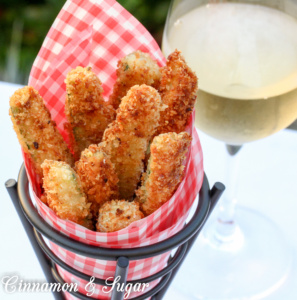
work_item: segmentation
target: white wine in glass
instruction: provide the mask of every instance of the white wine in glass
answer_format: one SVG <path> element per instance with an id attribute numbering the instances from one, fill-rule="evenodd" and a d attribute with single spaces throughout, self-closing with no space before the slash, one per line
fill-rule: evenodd
<path id="1" fill-rule="evenodd" d="M 171 2 L 163 37 L 162 49 L 166 56 L 176 49 L 181 51 L 190 67 L 195 71 L 199 79 L 199 88 L 196 106 L 196 126 L 209 135 L 230 145 L 229 149 L 236 151 L 245 143 L 266 137 L 290 125 L 297 117 L 297 0 L 244 0 L 240 1 L 198 0 L 176 0 Z M 188 262 L 194 269 L 185 275 L 182 285 L 185 290 L 196 299 L 261 299 L 279 287 L 286 277 L 290 261 L 290 252 L 282 232 L 266 217 L 249 210 L 235 209 L 236 202 L 233 193 L 236 175 L 232 170 L 236 157 L 229 157 L 230 175 L 226 184 L 226 194 L 222 200 L 219 215 L 215 223 L 206 230 L 195 246 L 195 258 Z M 192 283 L 195 277 L 198 283 Z"/>
<path id="2" fill-rule="evenodd" d="M 279 10 L 264 6 L 245 3 L 236 3 L 232 2 L 214 3 L 199 6 L 199 1 L 195 1 L 198 7 L 192 8 L 193 1 L 182 1 L 184 11 L 187 5 L 191 7 L 189 11 L 181 15 L 182 7 L 173 11 L 162 45 L 164 53 L 168 54 L 176 48 L 182 51 L 188 63 L 196 72 L 199 78 L 199 86 L 196 123 L 199 128 L 210 135 L 229 144 L 238 145 L 268 136 L 288 126 L 297 118 L 297 23 L 296 18 Z"/>

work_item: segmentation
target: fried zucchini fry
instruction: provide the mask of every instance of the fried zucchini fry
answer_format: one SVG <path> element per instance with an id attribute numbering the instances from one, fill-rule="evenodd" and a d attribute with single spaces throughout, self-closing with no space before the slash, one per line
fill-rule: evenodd
<path id="1" fill-rule="evenodd" d="M 148 164 L 148 168 L 145 174 L 143 172 L 141 187 L 136 192 L 136 200 L 141 204 L 141 208 L 145 215 L 149 215 L 155 211 L 172 197 L 183 177 L 184 173 L 184 169 L 183 162 L 191 141 L 191 137 L 188 133 L 184 132 L 177 134 L 172 132 L 170 133 L 162 134 L 154 138 L 150 148 L 151 150 L 151 155 Z"/>
<path id="2" fill-rule="evenodd" d="M 44 180 L 44 188 L 48 205 L 56 214 L 59 218 L 72 221 L 89 229 L 93 230 L 92 216 L 90 212 L 90 208 L 91 204 L 88 204 L 86 196 L 83 191 L 81 183 L 79 178 L 73 169 L 68 164 L 51 160 L 45 160 L 41 166 L 43 168 Z"/>
<path id="3" fill-rule="evenodd" d="M 143 170 L 143 161 L 148 144 L 156 129 L 159 123 L 160 111 L 162 108 L 161 99 L 159 93 L 152 87 L 145 85 L 140 86 L 136 85 L 130 89 L 127 95 L 123 98 L 118 110 L 116 119 L 106 130 L 103 138 L 105 150 L 110 155 L 111 160 L 114 164 L 119 180 L 120 199 L 124 199 L 128 200 L 132 198 L 137 185 L 140 180 L 140 177 Z"/>
<path id="4" fill-rule="evenodd" d="M 117 78 L 113 88 L 113 92 L 109 99 L 109 103 L 116 109 L 118 108 L 122 98 L 126 95 L 128 91 L 132 86 L 137 85 L 145 84 L 153 87 L 158 89 L 160 81 L 161 76 L 160 69 L 156 61 L 151 58 L 149 54 L 142 52 L 138 50 L 128 55 L 121 59 L 118 63 L 118 67 L 116 72 Z"/>
<path id="5" fill-rule="evenodd" d="M 75 165 L 76 171 L 80 179 L 85 193 L 87 197 L 89 203 L 91 203 L 91 211 L 93 215 L 97 220 L 98 216 L 99 208 L 104 202 L 114 199 L 118 199 L 119 195 L 118 180 L 119 182 L 117 175 L 115 171 L 114 165 L 111 161 L 109 155 L 105 153 L 99 143 L 99 146 L 95 145 L 91 145 L 81 153 L 81 157 L 79 161 L 77 161 Z"/>
<path id="6" fill-rule="evenodd" d="M 160 125 L 157 132 L 157 135 L 162 133 L 171 132 L 179 133 L 184 131 L 194 107 L 198 87 L 197 84 L 198 80 L 195 74 L 188 66 L 179 51 L 175 50 L 168 58 L 166 66 L 161 70 L 162 76 L 159 90 L 163 102 L 167 107 L 161 114 L 160 121 Z"/>
<path id="7" fill-rule="evenodd" d="M 92 71 L 91 67 L 81 68 L 83 67 L 78 67 L 68 73 L 65 81 L 67 94 L 66 97 L 65 108 L 65 112 L 68 123 L 65 123 L 65 128 L 68 132 L 71 142 L 71 148 L 75 155 L 75 160 L 78 160 L 82 151 L 92 144 L 96 144 L 100 143 L 105 129 L 110 122 L 114 120 L 115 116 L 115 111 L 112 106 L 107 104 L 102 97 L 102 91 L 101 82 L 97 76 Z"/>
<path id="8" fill-rule="evenodd" d="M 134 201 L 130 202 L 125 200 L 111 200 L 113 201 L 105 202 L 102 206 L 99 211 L 99 217 L 96 226 L 97 231 L 102 232 L 112 232 L 120 230 L 128 226 L 133 222 L 141 219 L 144 217 L 143 213 L 139 209 L 139 204 Z"/>
<path id="9" fill-rule="evenodd" d="M 56 126 L 55 122 L 51 120 L 51 116 L 44 103 L 42 98 L 36 90 L 28 86 L 17 90 L 10 99 L 10 107 L 9 114 L 10 114 L 14 129 L 17 135 L 19 142 L 22 147 L 24 152 L 28 154 L 33 166 L 36 175 L 40 182 L 43 176 L 41 165 L 45 159 L 64 161 L 73 166 L 73 158 L 66 144 Z"/>

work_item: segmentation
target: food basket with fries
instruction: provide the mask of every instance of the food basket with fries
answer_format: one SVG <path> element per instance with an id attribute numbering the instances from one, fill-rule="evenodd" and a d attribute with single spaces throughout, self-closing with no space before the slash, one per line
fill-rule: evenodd
<path id="1" fill-rule="evenodd" d="M 95 285 L 91 297 L 97 299 L 124 299 L 124 291 L 113 290 L 107 293 L 104 287 L 107 278 L 115 279 L 118 275 L 122 283 L 135 285 L 140 282 L 150 283 L 143 292 L 135 291 L 128 295 L 134 299 L 144 299 L 154 295 L 162 298 L 178 267 L 197 236 L 213 207 L 224 189 L 219 183 L 210 191 L 203 169 L 202 151 L 194 124 L 195 112 L 187 108 L 186 126 L 183 131 L 190 137 L 187 155 L 183 157 L 183 164 L 179 167 L 183 175 L 173 194 L 160 206 L 120 230 L 114 231 L 93 230 L 68 218 L 62 218 L 55 206 L 46 205 L 46 201 L 51 202 L 49 187 L 53 179 L 39 176 L 29 151 L 23 151 L 24 165 L 21 170 L 16 191 L 16 183 L 11 180 L 7 182 L 7 188 L 18 209 L 22 208 L 33 229 L 20 212 L 20 216 L 48 280 L 78 284 L 78 292 L 65 293 L 66 299 L 89 299 L 86 287 L 93 276 Z M 103 91 L 102 95 L 106 100 L 112 94 L 117 78 L 116 73 L 118 61 L 133 52 L 140 51 L 149 54 L 162 68 L 166 62 L 156 42 L 140 23 L 115 1 L 84 1 L 72 0 L 66 2 L 51 28 L 33 65 L 28 84 L 40 93 L 56 127 L 74 154 L 73 138 L 67 129 L 65 111 L 65 99 L 70 102 L 70 96 L 64 81 L 71 70 L 80 66 L 89 71 L 89 67 L 101 79 Z M 127 114 L 119 116 L 126 106 L 123 98 L 114 121 L 107 131 L 113 126 L 116 128 L 112 133 L 116 135 L 127 118 Z M 190 210 L 199 192 L 199 201 L 196 211 L 190 222 L 185 226 Z M 43 191 L 42 180 L 47 194 L 47 200 L 41 201 Z M 40 152 L 42 145 L 34 140 L 33 147 Z M 134 135 L 141 142 L 144 134 L 138 131 Z M 30 197 L 28 189 L 28 182 L 32 188 L 33 202 Z M 171 249 L 179 248 L 174 256 L 170 259 Z M 133 89 L 135 98 L 140 92 L 140 88 Z M 124 212 L 118 208 L 115 215 L 120 215 Z M 18 110 L 11 114 L 17 119 Z M 153 164 L 150 157 L 148 168 Z M 62 296 L 58 293 L 54 293 L 57 298 Z M 141 112 L 133 112 L 133 117 Z M 122 173 L 120 178 L 125 177 L 126 173 Z M 45 173 L 45 162 L 42 166 Z M 150 110 L 156 109 L 154 104 Z M 43 255 L 40 247 L 47 255 Z M 105 156 L 104 163 L 109 159 Z M 155 139 L 149 143 L 154 144 Z M 136 195 L 142 194 L 136 191 Z M 107 135 L 105 131 L 103 138 Z"/>

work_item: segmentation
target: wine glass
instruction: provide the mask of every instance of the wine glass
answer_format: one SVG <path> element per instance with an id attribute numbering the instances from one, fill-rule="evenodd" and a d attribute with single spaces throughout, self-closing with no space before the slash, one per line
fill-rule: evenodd
<path id="1" fill-rule="evenodd" d="M 199 79 L 199 88 L 196 107 L 196 126 L 209 135 L 226 143 L 228 152 L 228 175 L 225 194 L 220 202 L 219 212 L 215 221 L 206 227 L 195 245 L 191 261 L 192 270 L 183 275 L 182 290 L 197 299 L 260 299 L 277 289 L 284 281 L 289 271 L 291 253 L 284 235 L 273 222 L 266 217 L 254 211 L 237 207 L 235 193 L 238 163 L 238 152 L 243 144 L 268 136 L 290 125 L 297 117 L 297 0 L 243 0 L 239 1 L 199 0 L 172 0 L 163 35 L 162 49 L 166 56 L 176 49 L 181 51 L 190 67 L 195 71 Z"/>

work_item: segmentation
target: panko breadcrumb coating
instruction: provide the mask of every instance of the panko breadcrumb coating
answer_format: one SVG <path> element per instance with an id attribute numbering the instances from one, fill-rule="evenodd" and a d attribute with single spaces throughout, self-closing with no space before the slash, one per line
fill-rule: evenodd
<path id="1" fill-rule="evenodd" d="M 68 123 L 65 123 L 65 128 L 68 132 L 70 137 L 72 150 L 75 155 L 75 160 L 78 160 L 82 151 L 92 144 L 97 144 L 101 142 L 104 131 L 107 126 L 115 117 L 115 111 L 112 106 L 107 104 L 102 97 L 102 91 L 101 82 L 97 76 L 92 71 L 91 67 L 83 68 L 79 66 L 68 73 L 65 81 L 66 85 L 66 93 L 65 112 Z"/>
<path id="2" fill-rule="evenodd" d="M 109 155 L 105 153 L 99 143 L 99 146 L 95 145 L 91 145 L 81 153 L 81 157 L 79 161 L 76 162 L 75 167 L 77 173 L 80 179 L 85 193 L 87 197 L 88 202 L 92 204 L 91 209 L 94 218 L 98 218 L 99 207 L 105 202 L 110 200 L 119 198 L 118 178 L 115 170 L 114 165 L 111 161 Z"/>
<path id="3" fill-rule="evenodd" d="M 145 215 L 149 215 L 155 211 L 171 198 L 183 178 L 184 172 L 183 162 L 191 142 L 191 136 L 185 132 L 178 133 L 180 134 L 170 133 L 162 134 L 154 138 L 150 147 L 151 153 L 146 173 L 143 173 L 141 187 L 136 192 L 136 199 L 141 204 L 141 208 Z"/>
<path id="4" fill-rule="evenodd" d="M 118 110 L 116 119 L 105 131 L 103 139 L 105 143 L 105 151 L 110 154 L 111 160 L 115 165 L 116 172 L 119 179 L 119 183 L 120 199 L 124 199 L 128 200 L 132 198 L 143 171 L 143 160 L 150 140 L 159 124 L 160 110 L 162 106 L 159 93 L 152 87 L 145 85 L 140 86 L 136 85 L 130 89 L 127 95 L 123 98 Z"/>
<path id="5" fill-rule="evenodd" d="M 41 182 L 43 176 L 41 165 L 45 159 L 64 161 L 73 166 L 73 158 L 66 144 L 56 126 L 55 122 L 51 120 L 51 115 L 46 107 L 42 98 L 36 90 L 32 87 L 26 86 L 16 91 L 10 99 L 10 107 L 9 114 L 10 114 L 14 129 L 17 135 L 19 142 L 22 147 L 24 152 L 28 154 L 33 167 L 39 182 Z"/>
<path id="6" fill-rule="evenodd" d="M 69 220 L 88 228 L 92 231 L 94 229 L 92 221 L 92 216 L 90 212 L 90 204 L 87 203 L 87 198 L 83 191 L 81 183 L 79 178 L 73 169 L 67 163 L 49 160 L 45 160 L 42 165 L 44 176 L 43 184 L 45 191 L 48 205 L 56 214 L 60 219 Z"/>
<path id="7" fill-rule="evenodd" d="M 141 219 L 144 217 L 143 213 L 139 209 L 139 204 L 134 201 L 130 202 L 125 200 L 111 200 L 113 201 L 105 202 L 102 206 L 99 211 L 99 217 L 96 226 L 97 231 L 102 232 L 112 232 L 120 230 L 128 226 L 133 222 Z"/>
<path id="8" fill-rule="evenodd" d="M 137 85 L 145 84 L 153 87 L 158 89 L 160 81 L 161 76 L 160 69 L 156 61 L 151 58 L 149 54 L 143 52 L 138 50 L 126 56 L 119 61 L 117 67 L 118 67 L 116 72 L 117 78 L 113 88 L 113 91 L 109 99 L 109 103 L 116 109 L 118 108 L 122 98 L 126 95 L 128 91 L 132 86 Z"/>
<path id="9" fill-rule="evenodd" d="M 156 134 L 159 134 L 169 132 L 174 132 L 179 133 L 184 131 L 194 107 L 198 86 L 198 80 L 195 74 L 188 66 L 179 51 L 175 50 L 172 54 L 169 55 L 166 66 L 161 70 L 162 76 L 159 90 L 163 103 L 168 107 L 161 113 L 160 120 L 160 124 Z"/>

